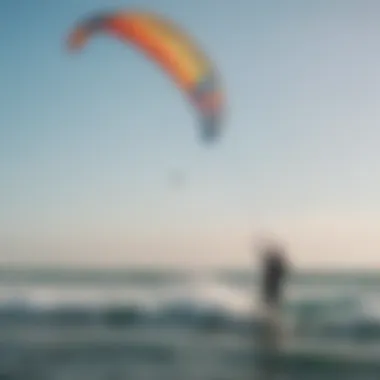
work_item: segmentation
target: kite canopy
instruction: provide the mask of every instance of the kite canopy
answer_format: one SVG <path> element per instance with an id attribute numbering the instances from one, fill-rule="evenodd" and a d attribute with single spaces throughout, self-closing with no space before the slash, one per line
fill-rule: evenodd
<path id="1" fill-rule="evenodd" d="M 72 32 L 69 37 L 68 44 L 70 49 L 75 50 L 82 48 L 92 36 L 98 33 L 105 33 L 118 38 L 124 42 L 130 44 L 138 49 L 165 71 L 185 94 L 196 110 L 200 120 L 201 135 L 203 142 L 213 142 L 219 137 L 221 130 L 221 122 L 223 107 L 223 94 L 216 69 L 210 61 L 200 50 L 192 40 L 172 22 L 150 12 L 134 11 L 119 11 L 111 13 L 103 13 L 83 20 Z"/>

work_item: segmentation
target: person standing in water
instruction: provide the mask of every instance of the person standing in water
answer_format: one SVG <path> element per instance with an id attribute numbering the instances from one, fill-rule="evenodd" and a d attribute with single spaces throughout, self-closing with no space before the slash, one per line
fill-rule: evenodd
<path id="1" fill-rule="evenodd" d="M 252 340 L 254 356 L 252 378 L 257 379 L 257 368 L 261 374 L 260 379 L 269 380 L 277 379 L 277 375 L 281 373 L 281 369 L 278 365 L 277 359 L 281 341 L 283 336 L 281 322 L 281 310 L 284 294 L 284 288 L 288 274 L 288 267 L 283 248 L 279 245 L 274 243 L 272 239 L 259 247 L 260 261 L 260 280 L 258 292 L 259 301 L 261 301 L 262 319 L 258 330 L 255 329 L 253 340 Z"/>
<path id="2" fill-rule="evenodd" d="M 272 245 L 267 247 L 263 250 L 263 254 L 261 290 L 261 298 L 264 310 L 264 321 L 266 326 L 269 327 L 270 332 L 276 339 L 281 331 L 281 307 L 283 299 L 285 283 L 288 276 L 288 266 L 283 249 L 278 246 Z"/>

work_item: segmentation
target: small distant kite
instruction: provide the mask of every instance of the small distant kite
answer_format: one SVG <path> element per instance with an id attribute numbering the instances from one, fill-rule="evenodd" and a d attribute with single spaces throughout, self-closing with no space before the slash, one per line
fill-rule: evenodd
<path id="1" fill-rule="evenodd" d="M 70 34 L 68 44 L 71 50 L 81 49 L 91 37 L 98 33 L 108 34 L 134 46 L 163 69 L 186 95 L 195 108 L 200 119 L 201 136 L 203 141 L 210 143 L 216 141 L 221 131 L 221 122 L 224 104 L 223 99 L 223 93 L 216 68 L 189 37 L 169 20 L 150 12 L 138 11 L 118 11 L 110 13 L 101 13 L 82 21 Z"/>
<path id="2" fill-rule="evenodd" d="M 179 171 L 175 171 L 171 173 L 170 172 L 169 181 L 172 187 L 177 189 L 185 186 L 186 180 L 185 174 Z"/>

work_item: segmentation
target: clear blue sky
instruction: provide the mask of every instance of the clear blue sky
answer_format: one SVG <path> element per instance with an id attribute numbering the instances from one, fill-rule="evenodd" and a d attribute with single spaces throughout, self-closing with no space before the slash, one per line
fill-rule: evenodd
<path id="1" fill-rule="evenodd" d="M 253 235 L 271 231 L 287 243 L 299 265 L 379 265 L 380 237 L 380 124 L 380 4 L 376 1 L 327 0 L 313 1 L 195 0 L 116 1 L 109 0 L 23 1 L 3 0 L 0 27 L 1 58 L 0 63 L 0 193 L 1 197 L 0 244 L 2 262 L 63 263 L 97 265 L 159 264 L 238 265 L 249 263 L 249 247 Z M 199 144 L 195 115 L 175 86 L 157 67 L 132 49 L 112 39 L 98 38 L 92 41 L 82 54 L 70 55 L 65 50 L 65 38 L 72 25 L 84 15 L 102 9 L 127 8 L 132 5 L 155 10 L 176 20 L 194 36 L 218 65 L 223 77 L 228 104 L 225 134 L 212 150 Z M 168 177 L 176 169 L 186 174 L 186 185 L 177 192 L 169 186 Z"/>

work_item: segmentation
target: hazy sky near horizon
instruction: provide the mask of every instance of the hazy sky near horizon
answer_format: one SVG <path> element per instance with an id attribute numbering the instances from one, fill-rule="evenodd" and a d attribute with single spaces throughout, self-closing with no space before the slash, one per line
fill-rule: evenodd
<path id="1" fill-rule="evenodd" d="M 252 238 L 273 233 L 286 243 L 296 264 L 303 266 L 380 266 L 380 106 L 380 5 L 379 1 L 323 0 L 316 2 L 301 0 L 235 0 L 173 0 L 117 1 L 109 0 L 23 1 L 3 0 L 0 18 L 0 41 L 2 52 L 0 63 L 0 191 L 2 204 L 0 216 L 0 263 L 56 263 L 111 266 L 137 264 L 242 265 L 250 263 Z M 201 145 L 193 112 L 173 83 L 157 67 L 131 48 L 109 38 L 95 38 L 80 55 L 68 55 L 64 45 L 68 30 L 83 16 L 93 11 L 131 6 L 147 8 L 167 15 L 179 23 L 194 36 L 218 65 L 223 78 L 228 104 L 223 139 L 211 149 Z M 179 171 L 186 178 L 182 188 L 172 189 L 169 176 Z"/>

